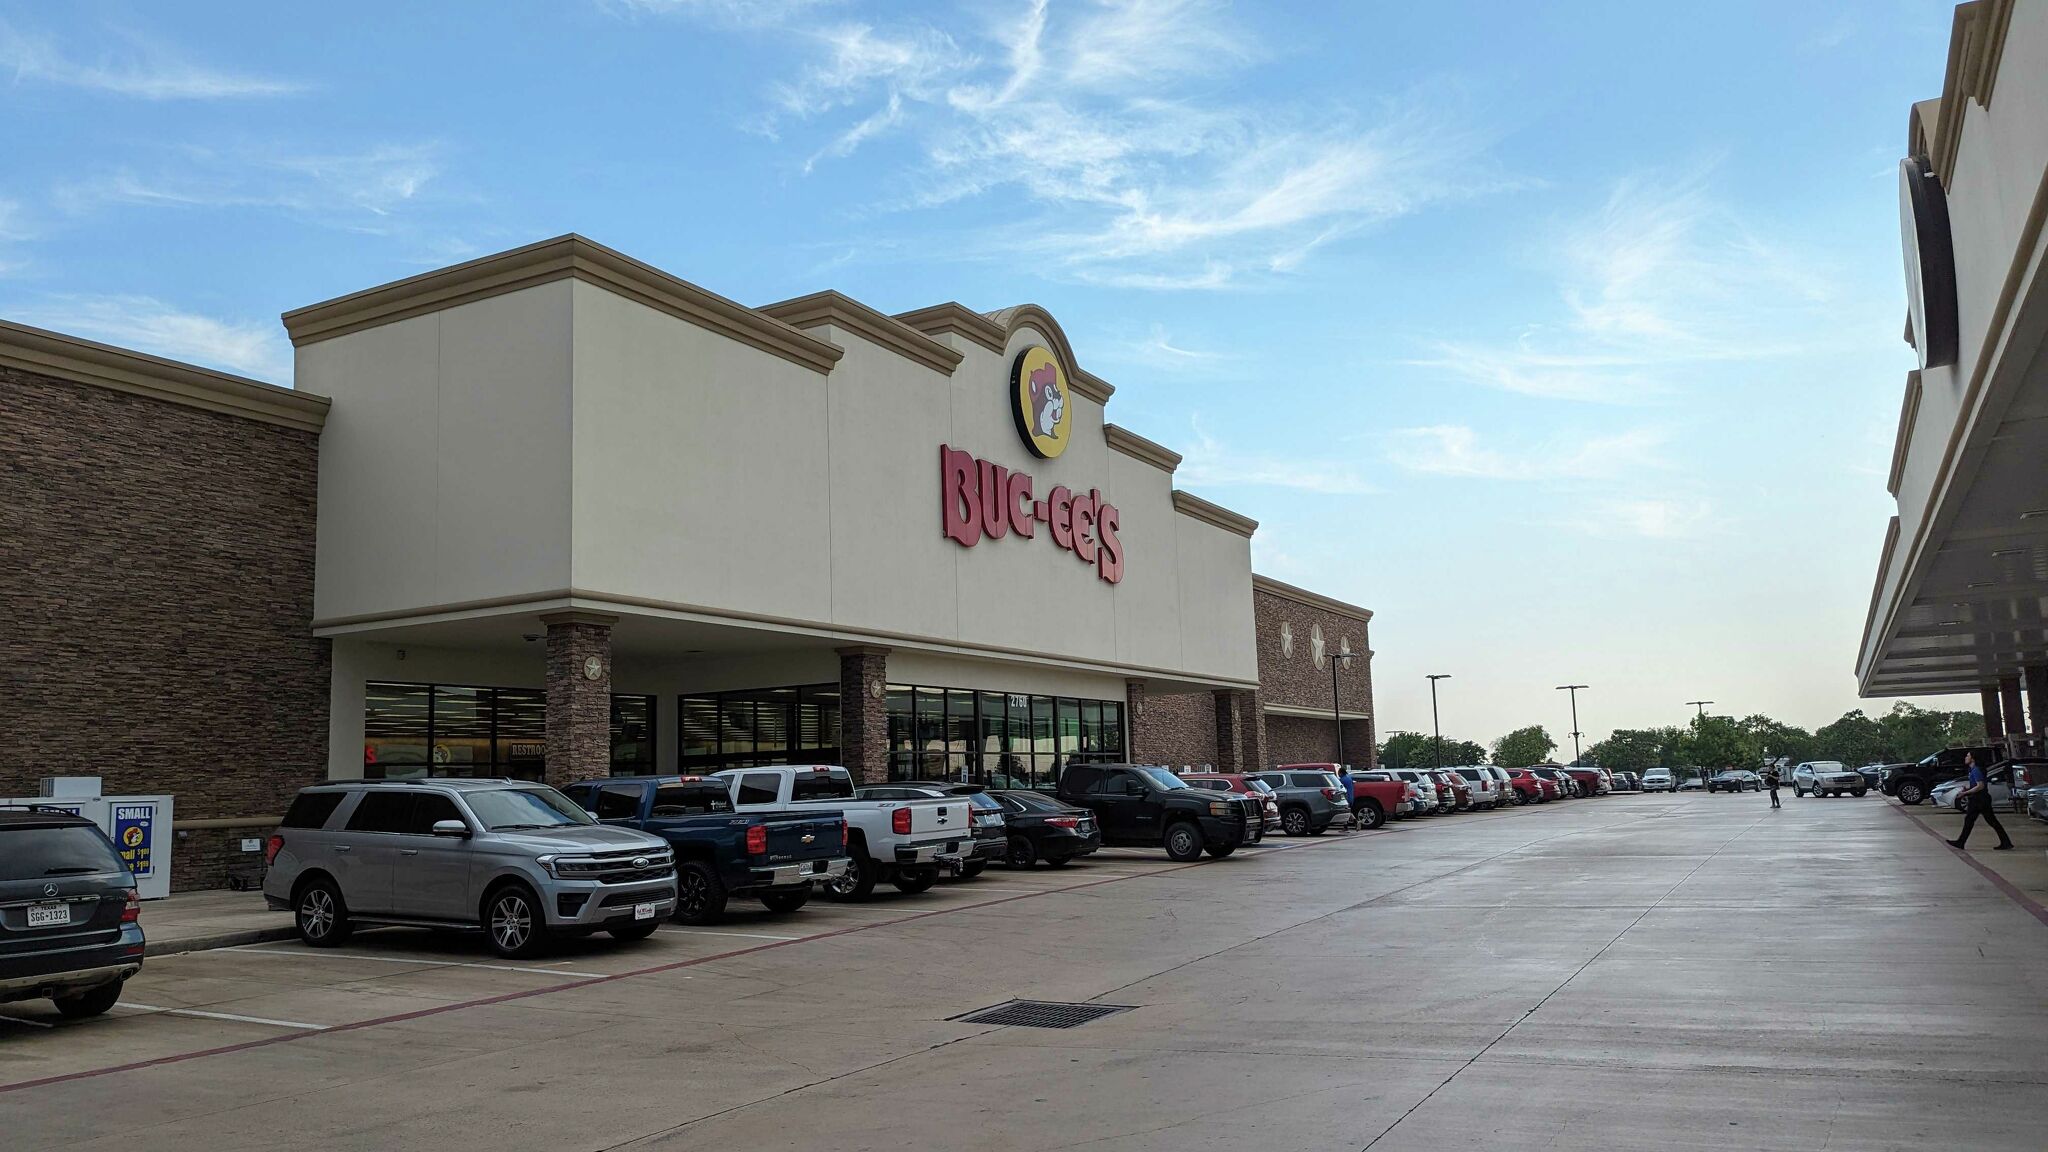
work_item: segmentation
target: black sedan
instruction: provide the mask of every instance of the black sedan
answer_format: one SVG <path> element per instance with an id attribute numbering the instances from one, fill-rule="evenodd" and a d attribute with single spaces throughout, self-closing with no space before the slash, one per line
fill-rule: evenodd
<path id="1" fill-rule="evenodd" d="M 990 793 L 1004 808 L 1009 836 L 1008 861 L 1012 867 L 1028 868 L 1041 859 L 1055 867 L 1064 865 L 1074 858 L 1094 853 L 1101 847 L 1101 833 L 1093 814 L 1087 810 L 1071 807 L 1053 797 L 1034 791 L 1013 790 Z"/>
<path id="2" fill-rule="evenodd" d="M 1761 790 L 1762 786 L 1761 778 L 1757 773 L 1743 770 L 1728 770 L 1718 773 L 1707 780 L 1706 787 L 1707 792 L 1725 791 L 1736 792 Z"/>

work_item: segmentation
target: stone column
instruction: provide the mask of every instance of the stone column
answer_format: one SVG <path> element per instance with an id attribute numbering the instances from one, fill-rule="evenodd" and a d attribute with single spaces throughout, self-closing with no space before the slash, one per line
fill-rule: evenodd
<path id="1" fill-rule="evenodd" d="M 2022 703 L 2021 683 L 2018 676 L 2004 678 L 2001 682 L 2002 700 L 2002 717 L 2009 736 L 2025 736 L 2028 731 L 2027 719 Z"/>
<path id="2" fill-rule="evenodd" d="M 1997 685 L 1982 685 L 1981 690 L 1981 698 L 1987 741 L 1995 742 L 2003 738 L 2005 732 L 2002 721 L 1999 689 Z"/>
<path id="3" fill-rule="evenodd" d="M 1126 679 L 1126 696 L 1124 744 L 1124 758 L 1128 761 L 1139 762 L 1137 737 L 1146 700 L 1144 680 Z"/>
<path id="4" fill-rule="evenodd" d="M 581 610 L 543 614 L 540 619 L 546 628 L 546 662 L 545 781 L 557 787 L 610 773 L 610 740 L 611 630 L 618 617 Z"/>
<path id="5" fill-rule="evenodd" d="M 2032 723 L 2032 731 L 2037 738 L 2048 740 L 2048 665 L 2029 666 L 2025 671 L 2028 713 Z"/>
<path id="6" fill-rule="evenodd" d="M 1218 770 L 1228 772 L 1241 770 L 1243 751 L 1243 737 L 1237 697 L 1242 693 L 1231 690 L 1217 690 L 1212 693 L 1214 706 L 1217 766 Z"/>
<path id="7" fill-rule="evenodd" d="M 888 745 L 886 703 L 887 659 L 890 649 L 885 647 L 856 646 L 837 649 L 840 660 L 840 751 L 842 763 L 858 783 L 885 783 L 888 777 Z"/>
<path id="8" fill-rule="evenodd" d="M 1240 771 L 1249 772 L 1263 771 L 1270 767 L 1265 720 L 1260 692 L 1254 690 L 1238 692 L 1239 699 L 1242 754 Z"/>

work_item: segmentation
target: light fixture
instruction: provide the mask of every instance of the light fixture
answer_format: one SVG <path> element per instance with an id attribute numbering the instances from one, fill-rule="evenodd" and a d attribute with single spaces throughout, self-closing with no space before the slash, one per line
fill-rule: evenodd
<path id="1" fill-rule="evenodd" d="M 1977 589 L 1994 587 L 1997 582 L 1991 581 L 1976 581 L 1971 582 L 1966 586 L 1970 589 Z"/>
<path id="2" fill-rule="evenodd" d="M 2019 515 L 2019 519 L 2026 520 L 2048 517 L 2048 508 L 2039 508 L 2023 511 Z"/>
<path id="3" fill-rule="evenodd" d="M 1962 626 L 1966 622 L 1962 620 L 1957 619 L 1953 620 L 1943 620 L 1937 622 L 1937 626 L 1945 627 Z"/>
<path id="4" fill-rule="evenodd" d="M 543 639 L 543 634 L 533 633 L 526 633 L 522 635 L 522 639 L 527 643 L 537 642 Z"/>
<path id="5" fill-rule="evenodd" d="M 2015 547 L 2016 548 L 1995 549 L 1988 554 L 1994 557 L 2006 557 L 2021 556 L 2025 555 L 2027 551 L 2025 548 Z"/>

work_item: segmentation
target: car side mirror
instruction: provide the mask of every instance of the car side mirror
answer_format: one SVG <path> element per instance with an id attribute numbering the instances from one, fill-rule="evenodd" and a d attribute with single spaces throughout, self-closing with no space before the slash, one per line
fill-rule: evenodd
<path id="1" fill-rule="evenodd" d="M 470 838 L 471 830 L 465 822 L 457 819 L 445 819 L 434 822 L 431 829 L 433 835 L 438 836 L 460 838 Z"/>

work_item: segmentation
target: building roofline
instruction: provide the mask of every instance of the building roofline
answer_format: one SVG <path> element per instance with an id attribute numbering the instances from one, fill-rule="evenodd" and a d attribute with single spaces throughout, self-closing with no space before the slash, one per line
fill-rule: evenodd
<path id="1" fill-rule="evenodd" d="M 1364 622 L 1369 622 L 1374 614 L 1371 610 L 1345 602 L 1262 575 L 1254 573 L 1252 579 L 1254 591 L 1267 593 L 1285 599 L 1352 617 Z"/>
<path id="2" fill-rule="evenodd" d="M 65 380 L 148 397 L 180 405 L 316 433 L 322 429 L 331 402 L 325 397 L 60 333 L 0 320 L 0 365 Z"/>
<path id="3" fill-rule="evenodd" d="M 1250 539 L 1256 530 L 1257 521 L 1179 489 L 1175 489 L 1170 493 L 1175 511 Z"/>
<path id="4" fill-rule="evenodd" d="M 828 373 L 844 352 L 839 347 L 806 334 L 780 320 L 716 294 L 617 251 L 573 233 L 378 286 L 286 312 L 281 319 L 297 347 L 563 279 L 578 279 L 821 373 Z"/>
<path id="5" fill-rule="evenodd" d="M 762 306 L 757 311 L 800 329 L 807 329 L 826 324 L 838 325 L 877 345 L 931 369 L 950 376 L 964 358 L 962 353 L 936 340 L 903 321 L 880 312 L 835 290 L 826 290 Z"/>
<path id="6" fill-rule="evenodd" d="M 1103 429 L 1106 444 L 1113 450 L 1159 468 L 1170 474 L 1174 472 L 1184 457 L 1161 445 L 1138 435 L 1116 424 L 1106 422 Z"/>
<path id="7" fill-rule="evenodd" d="M 898 314 L 893 318 L 925 334 L 957 334 L 999 354 L 1004 350 L 1007 334 L 1001 325 L 955 301 L 949 301 L 937 305 Z"/>

